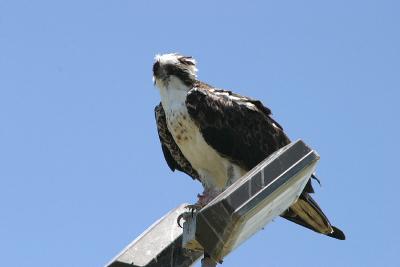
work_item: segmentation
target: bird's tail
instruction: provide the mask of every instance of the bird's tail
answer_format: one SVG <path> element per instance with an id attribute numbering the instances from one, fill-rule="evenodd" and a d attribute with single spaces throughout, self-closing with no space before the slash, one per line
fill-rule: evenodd
<path id="1" fill-rule="evenodd" d="M 285 213 L 281 215 L 282 217 L 310 229 L 314 231 L 340 240 L 344 240 L 345 236 L 343 232 L 339 229 L 331 225 L 328 219 L 317 204 L 307 192 L 303 192 L 300 196 L 297 202 L 292 205 Z"/>

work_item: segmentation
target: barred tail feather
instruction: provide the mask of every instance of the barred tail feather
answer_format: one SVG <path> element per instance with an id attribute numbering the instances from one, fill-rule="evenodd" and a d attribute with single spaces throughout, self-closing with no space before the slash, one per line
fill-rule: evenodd
<path id="1" fill-rule="evenodd" d="M 312 198 L 309 194 L 304 192 L 299 198 L 297 202 L 292 205 L 282 216 L 282 217 L 310 229 L 314 231 L 340 240 L 344 240 L 345 236 L 343 232 L 339 229 L 331 225 L 328 219 L 322 211 L 318 205 Z"/>

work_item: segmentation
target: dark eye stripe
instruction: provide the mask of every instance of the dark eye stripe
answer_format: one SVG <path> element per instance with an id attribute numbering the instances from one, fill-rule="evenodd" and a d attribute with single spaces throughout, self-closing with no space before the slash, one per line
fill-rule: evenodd
<path id="1" fill-rule="evenodd" d="M 159 61 L 158 61 L 154 63 L 153 68 L 153 73 L 155 76 L 157 72 L 158 73 L 160 66 L 160 65 Z"/>
<path id="2" fill-rule="evenodd" d="M 167 70 L 168 75 L 173 75 L 177 77 L 182 80 L 185 84 L 189 86 L 190 85 L 193 83 L 193 79 L 190 73 L 187 69 L 183 68 L 181 68 L 175 65 L 170 64 L 166 66 L 165 65 L 166 72 Z"/>

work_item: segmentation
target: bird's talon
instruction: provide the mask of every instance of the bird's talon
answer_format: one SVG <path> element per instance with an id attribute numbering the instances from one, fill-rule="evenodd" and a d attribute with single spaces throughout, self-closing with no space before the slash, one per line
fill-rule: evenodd
<path id="1" fill-rule="evenodd" d="M 177 223 L 180 228 L 184 228 L 183 227 L 180 223 L 180 222 L 183 218 L 185 213 L 183 213 L 179 215 L 177 219 Z"/>
<path id="2" fill-rule="evenodd" d="M 181 220 L 183 219 L 190 214 L 192 217 L 192 218 L 194 217 L 194 213 L 198 211 L 202 208 L 202 206 L 198 204 L 194 204 L 190 205 L 187 205 L 185 208 L 189 210 L 188 212 L 184 212 L 178 216 L 177 221 L 178 226 L 181 228 L 183 228 L 183 226 L 181 224 Z"/>

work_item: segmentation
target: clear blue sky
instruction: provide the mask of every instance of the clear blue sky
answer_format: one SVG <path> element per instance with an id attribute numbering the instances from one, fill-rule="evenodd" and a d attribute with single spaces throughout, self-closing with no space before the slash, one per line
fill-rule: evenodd
<path id="1" fill-rule="evenodd" d="M 195 202 L 201 186 L 183 174 L 170 172 L 164 160 L 156 132 L 153 109 L 160 99 L 150 79 L 154 54 L 175 51 L 194 56 L 199 62 L 199 78 L 211 84 L 262 100 L 269 107 L 292 139 L 302 138 L 322 156 L 317 170 L 323 187 L 316 186 L 316 198 L 332 222 L 346 231 L 347 241 L 338 241 L 314 233 L 279 218 L 224 260 L 227 266 L 399 266 L 400 236 L 398 232 L 400 176 L 397 170 L 399 157 L 400 73 L 400 1 L 254 1 L 245 3 L 232 1 L 152 1 L 119 0 L 115 1 L 44 1 L 0 0 L 0 257 L 2 266 L 42 266 L 73 267 L 102 266 L 126 245 L 163 214 L 183 202 Z"/>

